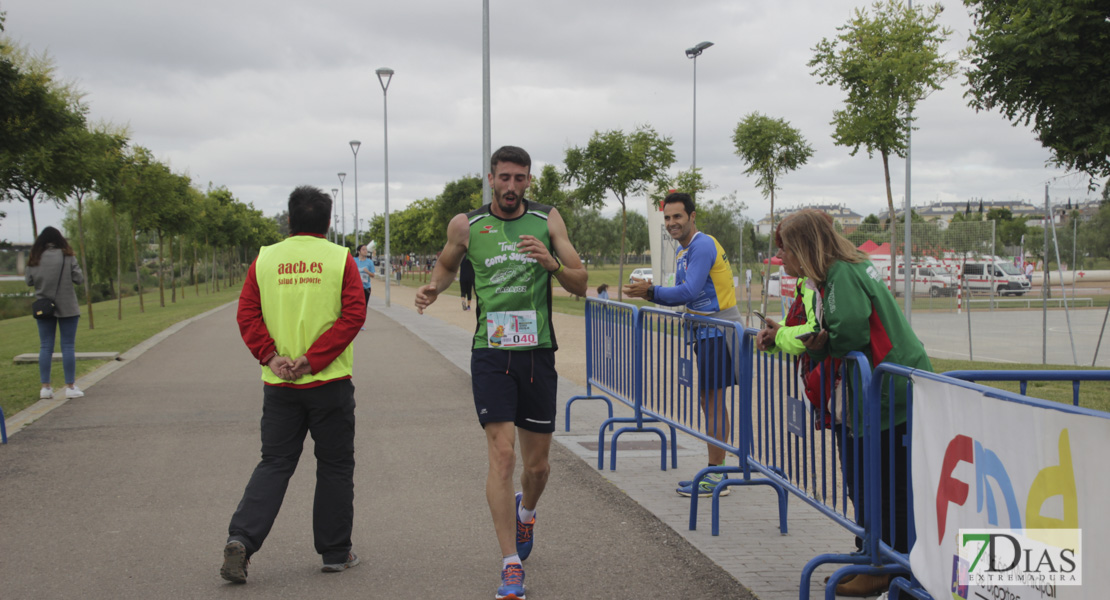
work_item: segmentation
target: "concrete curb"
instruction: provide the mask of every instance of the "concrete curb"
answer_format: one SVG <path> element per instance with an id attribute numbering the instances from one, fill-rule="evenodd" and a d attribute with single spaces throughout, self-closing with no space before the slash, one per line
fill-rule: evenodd
<path id="1" fill-rule="evenodd" d="M 75 384 L 83 390 L 87 391 L 100 381 L 117 370 L 125 366 L 132 360 L 191 323 L 204 318 L 237 302 L 236 300 L 217 307 L 175 324 L 136 345 L 122 354 L 114 360 L 96 369 L 78 380 Z M 57 398 L 41 400 L 5 420 L 5 426 L 9 438 L 31 423 L 64 404 L 68 401 L 62 391 Z"/>

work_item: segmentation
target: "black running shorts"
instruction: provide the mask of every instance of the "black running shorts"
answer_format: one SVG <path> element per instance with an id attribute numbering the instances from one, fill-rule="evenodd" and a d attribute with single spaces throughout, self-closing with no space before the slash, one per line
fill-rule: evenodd
<path id="1" fill-rule="evenodd" d="M 479 348 L 472 351 L 471 367 L 473 396 L 479 421 L 483 426 L 493 422 L 513 422 L 517 427 L 538 433 L 553 433 L 555 428 L 557 381 L 558 376 L 555 367 L 555 351 L 549 348 L 520 351 L 513 351 L 489 348 Z"/>

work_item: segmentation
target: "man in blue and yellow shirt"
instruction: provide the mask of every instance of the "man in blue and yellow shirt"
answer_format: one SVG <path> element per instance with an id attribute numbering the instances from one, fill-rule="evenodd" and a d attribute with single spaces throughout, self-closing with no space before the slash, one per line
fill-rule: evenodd
<path id="1" fill-rule="evenodd" d="M 630 297 L 646 299 L 665 306 L 684 306 L 689 313 L 738 322 L 742 317 L 736 305 L 732 272 L 723 249 L 716 239 L 697 230 L 695 219 L 696 215 L 693 199 L 687 193 L 671 193 L 663 201 L 664 223 L 669 235 L 681 244 L 676 255 L 675 287 L 654 286 L 645 281 L 638 281 L 624 287 L 624 293 Z M 730 443 L 729 419 L 722 390 L 735 384 L 732 356 L 739 350 L 728 348 L 732 335 L 705 330 L 706 336 L 694 345 L 698 358 L 699 384 L 699 402 L 706 417 L 709 436 L 725 443 Z M 703 479 L 697 492 L 700 496 L 709 496 L 724 476 L 715 472 Z M 707 443 L 709 466 L 723 466 L 727 452 L 721 447 Z M 682 481 L 676 491 L 685 497 L 694 493 L 692 482 Z M 720 495 L 729 493 L 726 487 Z"/>

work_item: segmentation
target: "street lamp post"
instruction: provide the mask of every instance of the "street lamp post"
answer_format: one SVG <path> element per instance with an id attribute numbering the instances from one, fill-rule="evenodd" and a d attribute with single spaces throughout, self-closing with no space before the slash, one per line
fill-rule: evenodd
<path id="1" fill-rule="evenodd" d="M 359 238 L 358 205 L 357 155 L 361 142 L 357 140 L 352 140 L 349 143 L 354 155 L 354 204 L 355 211 L 354 216 L 354 244 L 357 249 Z"/>
<path id="2" fill-rule="evenodd" d="M 384 144 L 384 192 L 385 207 L 384 234 L 385 258 L 383 262 L 386 281 L 386 294 L 385 298 L 386 306 L 390 307 L 390 271 L 391 267 L 390 256 L 390 222 L 389 199 L 388 129 L 387 92 L 394 70 L 390 68 L 385 67 L 375 70 L 383 91 L 383 122 Z"/>
<path id="3" fill-rule="evenodd" d="M 686 57 L 693 59 L 693 153 L 692 168 L 696 168 L 696 67 L 697 57 L 701 55 L 704 50 L 714 45 L 712 42 L 704 41 L 691 48 L 685 49 Z"/>
<path id="4" fill-rule="evenodd" d="M 334 200 L 335 196 L 339 194 L 339 188 L 332 188 L 333 210 L 333 221 L 334 223 L 332 237 L 333 242 L 338 242 L 338 207 Z"/>
<path id="5" fill-rule="evenodd" d="M 345 184 L 344 184 L 346 173 L 340 172 L 338 176 L 341 183 L 341 210 L 342 232 L 341 242 L 340 245 L 345 245 L 346 241 L 345 197 Z"/>

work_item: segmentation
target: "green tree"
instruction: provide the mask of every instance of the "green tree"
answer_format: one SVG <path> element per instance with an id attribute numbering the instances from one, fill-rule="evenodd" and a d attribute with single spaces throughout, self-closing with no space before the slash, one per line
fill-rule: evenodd
<path id="1" fill-rule="evenodd" d="M 627 235 L 627 253 L 631 255 L 641 255 L 647 252 L 649 248 L 648 225 L 646 217 L 635 211 L 629 211 L 626 216 L 627 223 L 626 227 Z M 619 225 L 614 218 L 614 226 Z"/>
<path id="2" fill-rule="evenodd" d="M 63 150 L 67 140 L 66 131 L 84 127 L 87 108 L 81 101 L 81 93 L 71 84 L 62 84 L 54 79 L 55 65 L 48 55 L 33 55 L 25 49 L 6 42 L 0 44 L 0 56 L 7 65 L 0 72 L 12 84 L 7 91 L 6 107 L 9 117 L 0 124 L 0 161 L 0 192 L 6 200 L 14 199 L 27 202 L 30 210 L 34 237 L 38 235 L 35 202 L 49 199 L 62 206 L 68 193 L 64 180 L 67 165 L 61 159 L 68 155 Z"/>
<path id="3" fill-rule="evenodd" d="M 840 33 L 832 40 L 825 38 L 814 49 L 814 58 L 808 63 L 821 83 L 840 87 L 847 95 L 844 108 L 834 112 L 834 143 L 851 148 L 854 156 L 862 145 L 871 158 L 876 151 L 881 155 L 889 215 L 895 215 L 890 179 L 889 160 L 891 155 L 905 157 L 913 124 L 916 105 L 955 73 L 956 62 L 942 59 L 940 47 L 952 32 L 936 23 L 943 8 L 939 3 L 926 7 L 912 7 L 898 0 L 887 0 L 873 4 L 874 16 L 858 9 L 849 24 L 836 28 Z M 897 264 L 897 244 L 895 228 L 891 227 L 891 264 Z"/>
<path id="4" fill-rule="evenodd" d="M 434 209 L 436 217 L 434 228 L 444 231 L 444 242 L 446 243 L 445 233 L 449 222 L 457 214 L 469 212 L 481 206 L 482 188 L 482 179 L 476 175 L 469 175 L 447 183 L 443 191 L 436 198 Z"/>
<path id="5" fill-rule="evenodd" d="M 71 206 L 63 223 L 68 239 L 74 239 L 83 231 L 85 254 L 83 269 L 88 283 L 87 293 L 99 298 L 110 298 L 115 296 L 118 273 L 120 269 L 117 242 L 121 243 L 123 254 L 131 251 L 131 241 L 125 238 L 121 240 L 117 239 L 117 228 L 112 212 L 112 207 L 105 199 L 93 198 L 84 205 L 82 223 L 78 224 L 77 209 Z M 118 217 L 126 222 L 127 215 L 123 214 Z"/>
<path id="6" fill-rule="evenodd" d="M 659 182 L 659 186 L 650 197 L 656 209 L 671 191 L 689 193 L 697 206 L 697 199 L 702 193 L 713 190 L 715 186 L 705 179 L 700 168 L 693 168 L 679 171 L 675 177 Z"/>
<path id="7" fill-rule="evenodd" d="M 272 220 L 279 233 L 283 239 L 289 236 L 291 233 L 289 222 L 289 215 L 288 210 L 283 210 L 282 212 L 272 218 Z"/>
<path id="8" fill-rule="evenodd" d="M 604 263 L 604 257 L 613 255 L 616 245 L 613 231 L 616 226 L 615 220 L 605 219 L 597 208 L 588 208 L 579 211 L 573 225 L 568 224 L 568 234 L 573 241 L 576 249 L 585 259 L 586 267 L 597 266 Z"/>
<path id="9" fill-rule="evenodd" d="M 696 206 L 696 219 L 698 230 L 717 239 L 727 254 L 735 257 L 739 254 L 741 243 L 741 232 L 744 225 L 742 213 L 747 208 L 745 204 L 739 201 L 734 193 L 720 199 L 700 202 Z"/>
<path id="10" fill-rule="evenodd" d="M 969 105 L 978 110 L 998 110 L 1012 124 L 1032 125 L 1037 138 L 1052 154 L 1052 161 L 1060 167 L 1087 173 L 1093 178 L 1110 176 L 1110 61 L 1110 32 L 1106 21 L 1110 15 L 1105 2 L 1096 0 L 964 0 L 975 23 L 965 54 L 972 66 L 967 71 Z"/>
<path id="11" fill-rule="evenodd" d="M 152 191 L 157 200 L 152 203 L 148 221 L 152 232 L 156 234 L 158 241 L 158 277 L 160 306 L 165 307 L 164 261 L 165 257 L 164 247 L 165 237 L 169 235 L 171 243 L 170 252 L 170 273 L 172 279 L 174 267 L 173 263 L 172 240 L 177 233 L 185 229 L 185 224 L 192 212 L 188 202 L 191 197 L 187 191 L 191 184 L 190 179 L 186 176 L 172 173 L 166 165 L 157 170 L 157 188 Z M 172 280 L 170 287 L 174 288 Z"/>
<path id="12" fill-rule="evenodd" d="M 63 142 L 58 146 L 57 159 L 62 168 L 59 177 L 60 185 L 76 202 L 76 238 L 78 242 L 78 253 L 84 272 L 89 273 L 86 258 L 83 219 L 83 201 L 94 193 L 98 180 L 111 177 L 113 167 L 112 156 L 126 145 L 127 139 L 124 132 L 104 124 L 91 130 L 82 125 L 78 127 L 72 127 L 63 134 Z M 91 277 L 86 277 L 85 286 L 89 330 L 95 326 L 91 286 Z"/>
<path id="13" fill-rule="evenodd" d="M 627 227 L 627 197 L 645 193 L 664 178 L 666 171 L 675 161 L 672 138 L 659 136 L 651 126 L 643 126 L 627 136 L 622 130 L 595 132 L 585 147 L 568 149 L 565 158 L 565 180 L 579 187 L 572 193 L 583 205 L 598 207 L 603 205 L 607 194 L 612 194 L 620 204 L 622 225 L 620 240 L 619 279 L 624 281 L 623 273 Z M 618 289 L 618 300 L 623 299 L 622 290 Z"/>
<path id="14" fill-rule="evenodd" d="M 804 165 L 813 154 L 813 150 L 800 132 L 783 119 L 776 119 L 757 113 L 750 113 L 735 128 L 733 138 L 736 153 L 748 167 L 744 174 L 757 176 L 757 185 L 765 198 L 770 198 L 771 231 L 775 228 L 774 200 L 776 190 L 781 189 L 777 182 L 783 175 Z M 766 311 L 767 294 L 764 286 L 761 303 L 762 309 Z M 772 239 L 769 235 L 767 251 L 769 257 L 773 252 Z"/>

